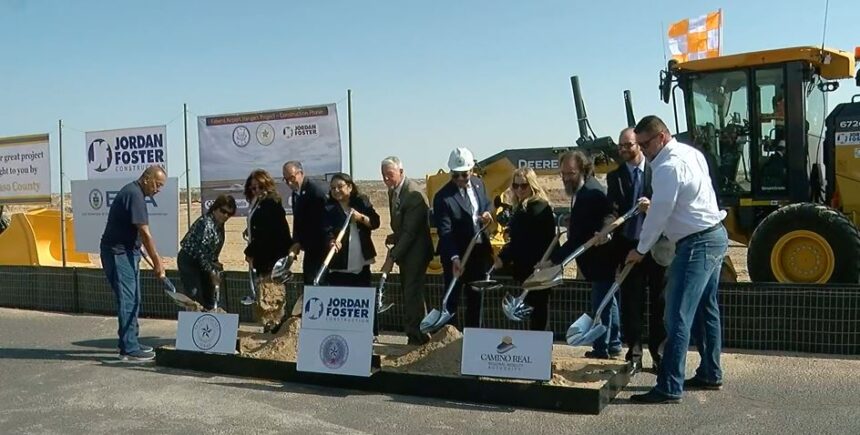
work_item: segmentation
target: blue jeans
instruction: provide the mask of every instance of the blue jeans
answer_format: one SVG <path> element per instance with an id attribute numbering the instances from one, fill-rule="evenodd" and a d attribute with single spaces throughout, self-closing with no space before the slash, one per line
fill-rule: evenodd
<path id="1" fill-rule="evenodd" d="M 664 319 L 667 336 L 655 390 L 663 395 L 680 398 L 683 392 L 686 356 L 691 339 L 697 346 L 702 361 L 695 374 L 698 379 L 711 383 L 722 382 L 722 373 L 720 365 L 721 341 L 721 323 L 717 295 L 719 279 L 723 258 L 726 254 L 728 240 L 725 228 L 721 226 L 715 230 L 690 236 L 676 244 L 675 258 L 669 268 Z"/>
<path id="2" fill-rule="evenodd" d="M 621 351 L 619 310 L 616 293 L 601 313 L 601 323 L 607 327 L 607 332 L 596 339 L 593 344 L 593 351 L 598 354 L 603 355 L 607 355 L 611 352 L 616 353 Z M 597 309 L 613 283 L 610 281 L 597 281 L 592 283 L 591 299 L 593 311 Z"/>
<path id="3" fill-rule="evenodd" d="M 138 319 L 141 302 L 141 292 L 139 278 L 139 271 L 140 251 L 135 251 L 116 254 L 111 248 L 102 248 L 100 254 L 104 272 L 117 300 L 117 307 L 119 347 L 121 354 L 130 354 L 141 350 L 138 340 L 139 328 Z"/>

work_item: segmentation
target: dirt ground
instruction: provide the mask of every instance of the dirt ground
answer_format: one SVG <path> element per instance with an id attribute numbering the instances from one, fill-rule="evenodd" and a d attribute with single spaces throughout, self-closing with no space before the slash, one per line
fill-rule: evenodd
<path id="1" fill-rule="evenodd" d="M 381 218 L 381 227 L 371 233 L 378 255 L 376 261 L 371 267 L 373 272 L 379 272 L 384 261 L 386 250 L 383 239 L 390 233 L 390 221 L 386 188 L 381 181 L 358 181 L 359 190 L 370 197 L 371 201 Z M 246 225 L 245 218 L 235 217 L 226 222 L 226 240 L 221 255 L 221 261 L 227 270 L 247 270 L 243 252 L 245 242 L 242 237 L 242 232 Z M 738 275 L 738 281 L 749 281 L 746 260 L 746 246 L 730 241 L 729 254 Z M 541 184 L 547 191 L 553 206 L 567 207 L 567 201 L 560 182 L 556 177 L 540 177 Z M 187 208 L 183 202 L 180 206 L 179 232 L 180 240 L 187 230 L 186 217 Z M 199 202 L 192 202 L 192 222 L 199 214 L 200 206 Z M 565 271 L 565 277 L 575 278 L 575 264 L 570 264 Z M 176 269 L 175 258 L 166 258 L 167 269 Z M 21 206 L 10 206 L 6 212 L 13 213 L 27 208 Z M 98 255 L 89 255 L 95 267 L 101 267 Z M 67 201 L 67 211 L 71 211 L 70 201 Z M 292 229 L 292 216 L 288 216 L 289 221 Z"/>

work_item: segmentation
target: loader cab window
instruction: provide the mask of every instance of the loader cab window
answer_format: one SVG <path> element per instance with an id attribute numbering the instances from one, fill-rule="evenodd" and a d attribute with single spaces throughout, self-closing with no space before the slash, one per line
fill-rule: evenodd
<path id="1" fill-rule="evenodd" d="M 716 174 L 712 174 L 716 181 L 720 196 L 743 196 L 751 193 L 750 137 L 749 106 L 748 100 L 749 78 L 746 71 L 732 71 L 701 74 L 690 78 L 690 91 L 687 102 L 687 112 L 690 116 L 691 134 L 694 143 L 705 155 L 707 160 L 716 162 Z"/>
<path id="2" fill-rule="evenodd" d="M 757 88 L 759 121 L 758 125 L 760 144 L 756 152 L 756 163 L 759 170 L 761 191 L 765 194 L 786 192 L 787 188 L 788 161 L 787 156 L 785 121 L 785 95 L 784 76 L 782 68 L 756 70 L 755 75 L 755 81 Z"/>

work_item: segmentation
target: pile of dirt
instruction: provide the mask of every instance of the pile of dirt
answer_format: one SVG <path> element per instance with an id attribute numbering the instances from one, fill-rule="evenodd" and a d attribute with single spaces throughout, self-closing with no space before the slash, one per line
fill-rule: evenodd
<path id="1" fill-rule="evenodd" d="M 294 317 L 288 319 L 280 329 L 277 334 L 265 333 L 250 333 L 240 332 L 240 355 L 251 358 L 283 361 L 290 362 L 296 362 L 298 353 L 298 335 L 301 324 L 301 319 Z"/>
<path id="2" fill-rule="evenodd" d="M 285 286 L 268 278 L 263 278 L 257 281 L 257 300 L 254 308 L 255 318 L 258 322 L 264 325 L 273 325 L 278 323 L 283 317 L 286 299 Z"/>
<path id="3" fill-rule="evenodd" d="M 447 325 L 431 336 L 429 342 L 401 356 L 383 361 L 384 369 L 399 372 L 420 373 L 459 376 L 461 367 L 463 334 L 453 326 Z"/>
<path id="4" fill-rule="evenodd" d="M 619 371 L 623 370 L 625 366 L 624 361 L 610 360 L 594 360 L 579 358 L 559 358 L 552 361 L 552 377 L 548 385 L 584 388 L 599 388 L 612 376 Z"/>

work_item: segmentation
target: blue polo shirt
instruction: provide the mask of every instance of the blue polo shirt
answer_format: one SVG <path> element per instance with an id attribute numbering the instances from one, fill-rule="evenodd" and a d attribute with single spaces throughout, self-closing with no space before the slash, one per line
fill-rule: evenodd
<path id="1" fill-rule="evenodd" d="M 144 192 L 138 181 L 134 181 L 124 186 L 114 198 L 110 207 L 105 230 L 101 239 L 101 247 L 110 249 L 116 254 L 123 254 L 130 251 L 139 251 L 141 244 L 137 225 L 148 225 L 148 211 L 146 205 Z"/>

